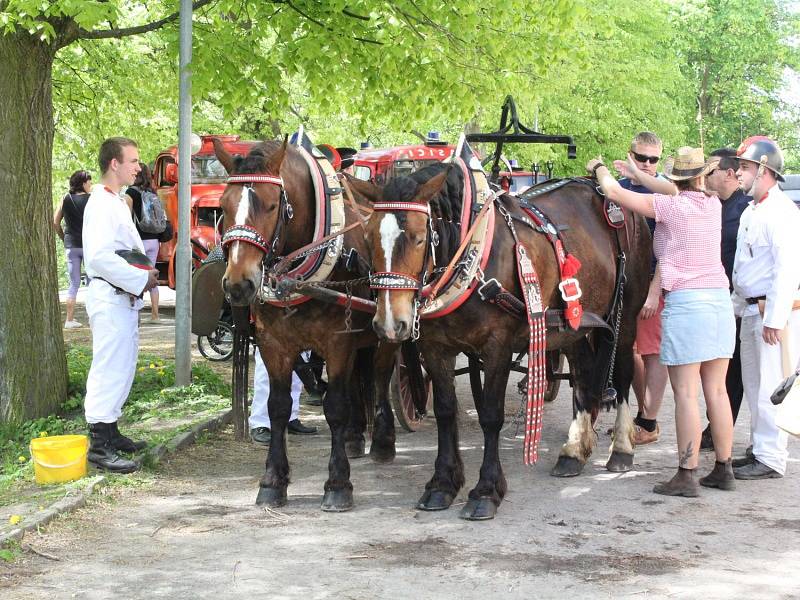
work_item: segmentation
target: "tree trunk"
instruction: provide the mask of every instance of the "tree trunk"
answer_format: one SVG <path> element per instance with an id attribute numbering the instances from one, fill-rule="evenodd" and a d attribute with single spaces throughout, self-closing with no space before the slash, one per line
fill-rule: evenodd
<path id="1" fill-rule="evenodd" d="M 51 165 L 54 128 L 51 92 L 52 66 L 56 48 L 39 42 L 26 32 L 0 33 L 0 127 L 3 143 L 0 153 L 0 240 L 3 250 L 0 262 L 0 422 L 17 422 L 55 412 L 66 397 L 67 373 L 57 288 L 54 230 L 51 226 L 52 218 Z"/>

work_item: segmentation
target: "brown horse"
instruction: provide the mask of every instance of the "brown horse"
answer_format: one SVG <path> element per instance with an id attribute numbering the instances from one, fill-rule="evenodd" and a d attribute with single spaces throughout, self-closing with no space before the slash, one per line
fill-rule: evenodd
<path id="1" fill-rule="evenodd" d="M 478 482 L 460 516 L 469 519 L 492 519 L 507 490 L 499 455 L 499 434 L 504 421 L 504 397 L 513 353 L 528 349 L 528 323 L 481 300 L 476 292 L 456 310 L 440 318 L 421 321 L 420 348 L 433 383 L 439 447 L 434 474 L 417 506 L 425 511 L 447 509 L 464 483 L 463 464 L 459 453 L 453 368 L 456 355 L 461 352 L 479 356 L 483 363 L 485 379 L 483 393 L 476 406 L 484 435 L 484 454 Z M 581 303 L 585 311 L 607 318 L 614 300 L 620 250 L 627 256 L 623 302 L 613 374 L 613 386 L 618 392 L 614 440 L 607 468 L 612 471 L 629 471 L 633 461 L 633 423 L 626 403 L 633 372 L 632 355 L 637 315 L 647 295 L 650 254 L 650 233 L 642 218 L 626 213 L 626 227 L 617 233 L 605 220 L 603 202 L 589 182 L 571 181 L 561 188 L 536 197 L 535 205 L 561 229 L 565 247 L 583 263 L 577 276 L 583 291 Z M 410 176 L 392 180 L 383 188 L 352 180 L 351 185 L 372 202 L 398 203 L 398 209 L 373 213 L 366 234 L 374 272 L 383 272 L 407 281 L 419 281 L 432 274 L 432 264 L 446 265 L 458 247 L 463 179 L 460 169 L 435 164 Z M 567 327 L 547 330 L 547 350 L 561 350 L 568 358 L 574 382 L 573 401 L 574 415 L 567 440 L 551 473 L 556 476 L 578 476 L 595 446 L 594 420 L 600 408 L 613 342 L 610 327 L 584 328 L 583 322 L 577 331 Z M 493 278 L 518 299 L 524 298 L 518 281 L 511 225 L 515 229 L 540 278 L 543 307 L 559 308 L 562 302 L 559 290 L 560 273 L 552 245 L 545 235 L 530 228 L 516 198 L 505 194 L 495 200 L 495 207 L 501 214 L 495 220 L 491 253 L 483 276 L 487 282 Z M 400 289 L 379 289 L 373 327 L 382 339 L 402 342 L 414 328 L 418 303 L 425 301 L 413 284 Z M 430 217 L 412 205 L 429 207 Z M 433 253 L 428 249 L 433 237 L 438 243 Z M 449 193 L 438 193 L 445 183 Z"/>
<path id="2" fill-rule="evenodd" d="M 233 306 L 250 306 L 255 320 L 255 338 L 270 378 L 269 410 L 272 438 L 257 500 L 260 505 L 280 506 L 286 503 L 289 471 L 285 437 L 291 409 L 290 386 L 295 359 L 302 350 L 311 349 L 325 359 L 329 385 L 323 401 L 324 413 L 331 432 L 331 453 L 322 509 L 328 511 L 343 511 L 352 508 L 353 500 L 347 451 L 347 426 L 351 416 L 348 388 L 357 349 L 377 346 L 378 341 L 370 326 L 371 314 L 353 311 L 350 331 L 346 330 L 345 311 L 342 307 L 314 300 L 283 307 L 261 301 L 266 276 L 279 257 L 301 248 L 314 240 L 317 218 L 317 200 L 309 164 L 298 149 L 284 142 L 264 142 L 243 158 L 230 156 L 220 144 L 215 144 L 216 155 L 232 176 L 221 198 L 226 233 L 222 241 L 227 257 L 227 267 L 222 282 L 223 290 Z M 373 427 L 373 440 L 369 454 L 378 462 L 388 462 L 394 458 L 394 421 L 387 397 L 395 346 L 383 343 L 376 353 L 374 368 L 378 410 Z M 362 258 L 366 253 L 363 231 L 356 229 L 344 233 L 344 249 L 354 249 Z M 357 276 L 338 260 L 328 279 L 343 282 Z M 346 224 L 360 220 L 353 208 L 347 207 Z M 369 290 L 363 285 L 353 290 L 354 295 L 369 296 Z M 361 419 L 361 432 L 365 425 Z"/>

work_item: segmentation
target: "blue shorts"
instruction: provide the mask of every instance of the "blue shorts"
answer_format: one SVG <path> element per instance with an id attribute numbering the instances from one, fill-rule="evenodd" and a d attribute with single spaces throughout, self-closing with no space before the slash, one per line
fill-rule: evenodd
<path id="1" fill-rule="evenodd" d="M 729 291 L 725 288 L 709 288 L 707 289 L 688 289 L 678 290 L 667 293 L 662 317 L 662 337 L 660 353 L 660 363 L 671 366 L 699 363 L 720 358 L 732 358 L 735 346 L 735 319 Z"/>

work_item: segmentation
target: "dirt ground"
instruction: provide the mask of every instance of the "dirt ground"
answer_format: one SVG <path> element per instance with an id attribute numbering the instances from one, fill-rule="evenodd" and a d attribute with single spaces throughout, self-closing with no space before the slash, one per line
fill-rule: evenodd
<path id="1" fill-rule="evenodd" d="M 509 420 L 520 404 L 513 375 L 506 394 L 509 421 L 502 437 L 502 458 L 510 489 L 495 521 L 477 523 L 460 520 L 457 514 L 479 473 L 482 439 L 465 378 L 457 383 L 462 404 L 461 443 L 468 483 L 450 510 L 432 514 L 413 509 L 432 471 L 436 448 L 435 424 L 431 418 L 418 432 L 398 434 L 398 457 L 392 465 L 376 465 L 366 458 L 351 462 L 356 506 L 349 514 L 322 513 L 319 508 L 327 467 L 329 434 L 319 408 L 302 407 L 302 419 L 321 428 L 321 435 L 288 439 L 292 473 L 289 504 L 278 511 L 261 509 L 254 504 L 265 457 L 263 447 L 234 441 L 230 430 L 220 433 L 162 464 L 154 475 L 142 477 L 131 487 L 116 488 L 24 540 L 22 557 L 11 565 L 0 565 L 0 595 L 6 599 L 53 598 L 323 598 L 563 597 L 797 598 L 800 521 L 798 459 L 800 443 L 792 439 L 790 469 L 785 479 L 738 483 L 737 491 L 703 490 L 700 499 L 675 499 L 652 494 L 653 483 L 670 477 L 677 463 L 670 392 L 661 414 L 662 440 L 638 449 L 634 471 L 619 476 L 603 469 L 614 415 L 600 415 L 597 451 L 580 477 L 560 480 L 547 474 L 566 435 L 571 414 L 568 385 L 546 410 L 540 464 L 526 468 L 522 463 L 522 444 Z M 743 408 L 736 434 L 736 449 L 740 454 L 747 444 L 749 413 Z M 703 474 L 711 468 L 714 456 L 705 452 L 700 460 Z"/>

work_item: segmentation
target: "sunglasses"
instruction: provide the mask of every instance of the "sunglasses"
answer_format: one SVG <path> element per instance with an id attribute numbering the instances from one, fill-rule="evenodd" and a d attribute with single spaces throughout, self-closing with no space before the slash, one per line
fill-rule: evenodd
<path id="1" fill-rule="evenodd" d="M 645 163 L 648 162 L 651 164 L 655 164 L 659 162 L 661 156 L 649 156 L 637 153 L 632 151 L 633 158 L 639 162 Z"/>

